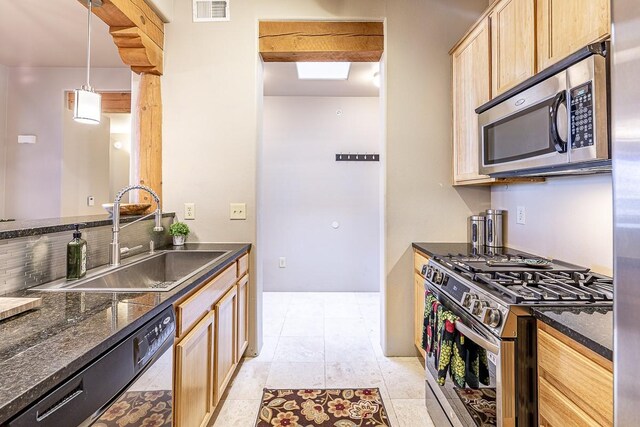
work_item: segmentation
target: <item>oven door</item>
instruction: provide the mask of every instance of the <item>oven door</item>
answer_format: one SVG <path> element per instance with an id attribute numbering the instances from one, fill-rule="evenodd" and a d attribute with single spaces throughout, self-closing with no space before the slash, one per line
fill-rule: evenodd
<path id="1" fill-rule="evenodd" d="M 479 123 L 480 155 L 480 173 L 488 175 L 509 172 L 518 172 L 527 169 L 549 167 L 566 164 L 570 161 L 567 151 L 568 131 L 569 122 L 567 111 L 567 83 L 566 72 L 561 72 L 489 109 L 478 116 Z"/>
<path id="2" fill-rule="evenodd" d="M 473 389 L 467 386 L 461 390 L 454 384 L 448 374 L 443 386 L 437 382 L 438 376 L 437 365 L 434 357 L 427 355 L 426 362 L 427 397 L 426 402 L 430 413 L 444 413 L 449 423 L 454 426 L 473 427 L 480 425 L 515 426 L 515 380 L 514 376 L 515 348 L 513 341 L 500 340 L 490 333 L 468 314 L 457 308 L 456 304 L 447 297 L 441 294 L 427 282 L 427 289 L 432 291 L 444 307 L 460 317 L 455 328 L 464 335 L 466 340 L 470 340 L 487 351 L 487 357 L 489 366 L 490 382 L 489 386 L 483 385 L 477 389 Z"/>

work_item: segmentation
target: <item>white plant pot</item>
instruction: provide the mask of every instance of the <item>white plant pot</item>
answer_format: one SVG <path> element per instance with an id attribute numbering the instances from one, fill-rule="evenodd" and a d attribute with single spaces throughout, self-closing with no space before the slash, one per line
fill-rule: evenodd
<path id="1" fill-rule="evenodd" d="M 180 235 L 174 235 L 173 238 L 173 245 L 176 246 L 182 246 L 185 244 L 186 236 Z"/>

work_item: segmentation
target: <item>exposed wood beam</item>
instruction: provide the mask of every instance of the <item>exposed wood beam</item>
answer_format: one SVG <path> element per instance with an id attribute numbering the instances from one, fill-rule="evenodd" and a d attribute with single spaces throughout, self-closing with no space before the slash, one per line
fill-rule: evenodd
<path id="1" fill-rule="evenodd" d="M 102 96 L 102 100 L 101 105 L 102 109 L 102 113 L 131 113 L 131 92 L 104 92 L 98 91 Z M 74 92 L 72 91 L 66 91 L 67 105 L 67 109 L 73 110 L 75 101 Z"/>
<path id="2" fill-rule="evenodd" d="M 164 25 L 162 21 L 148 5 L 142 0 L 103 0 L 102 6 L 92 8 L 93 13 L 109 26 L 115 43 L 118 47 L 121 58 L 126 65 L 130 66 L 133 71 L 137 73 L 146 72 L 161 75 L 163 67 Z M 87 0 L 78 0 L 82 5 L 87 6 Z"/>
<path id="3" fill-rule="evenodd" d="M 260 21 L 259 26 L 259 50 L 264 62 L 303 62 L 307 61 L 330 62 L 336 61 L 357 62 L 375 62 L 379 61 L 384 50 L 384 28 L 382 22 L 325 22 L 305 21 L 301 22 L 291 21 Z"/>
<path id="4" fill-rule="evenodd" d="M 162 75 L 163 69 L 163 52 L 139 27 L 111 27 L 110 32 L 117 47 L 121 58 L 125 64 L 129 65 L 134 72 L 139 73 L 143 72 Z"/>

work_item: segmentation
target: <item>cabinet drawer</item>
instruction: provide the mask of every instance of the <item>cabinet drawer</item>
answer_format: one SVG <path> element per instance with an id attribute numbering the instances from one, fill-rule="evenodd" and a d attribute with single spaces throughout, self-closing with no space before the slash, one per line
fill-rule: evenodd
<path id="1" fill-rule="evenodd" d="M 234 285 L 237 278 L 236 274 L 237 270 L 236 263 L 233 263 L 217 276 L 188 297 L 176 306 L 177 328 L 177 333 L 178 337 L 182 337 L 185 333 L 211 310 L 215 300 L 225 293 L 229 287 Z"/>
<path id="2" fill-rule="evenodd" d="M 418 274 L 420 274 L 422 269 L 423 265 L 428 264 L 429 258 L 425 256 L 418 252 L 414 252 L 414 268 Z"/>
<path id="3" fill-rule="evenodd" d="M 249 266 L 249 255 L 248 253 L 239 258 L 239 259 L 237 263 L 238 268 L 237 277 L 241 277 L 247 273 Z"/>
<path id="4" fill-rule="evenodd" d="M 613 375 L 608 366 L 610 362 L 577 343 L 571 342 L 569 338 L 545 324 L 538 322 L 538 355 L 539 381 L 542 387 L 550 386 L 575 407 L 573 412 L 588 414 L 598 425 L 613 426 Z M 541 416 L 545 413 L 542 407 L 546 405 L 540 400 Z"/>

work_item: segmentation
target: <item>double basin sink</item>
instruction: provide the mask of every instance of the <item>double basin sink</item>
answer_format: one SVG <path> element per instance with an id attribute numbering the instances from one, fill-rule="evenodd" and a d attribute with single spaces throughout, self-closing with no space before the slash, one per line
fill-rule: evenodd
<path id="1" fill-rule="evenodd" d="M 74 281 L 62 279 L 32 288 L 30 289 L 36 291 L 69 292 L 165 292 L 171 290 L 213 264 L 231 251 L 199 251 L 164 251 L 137 257 L 127 260 L 123 265 L 116 267 L 98 268 L 89 272 L 85 278 Z"/>

